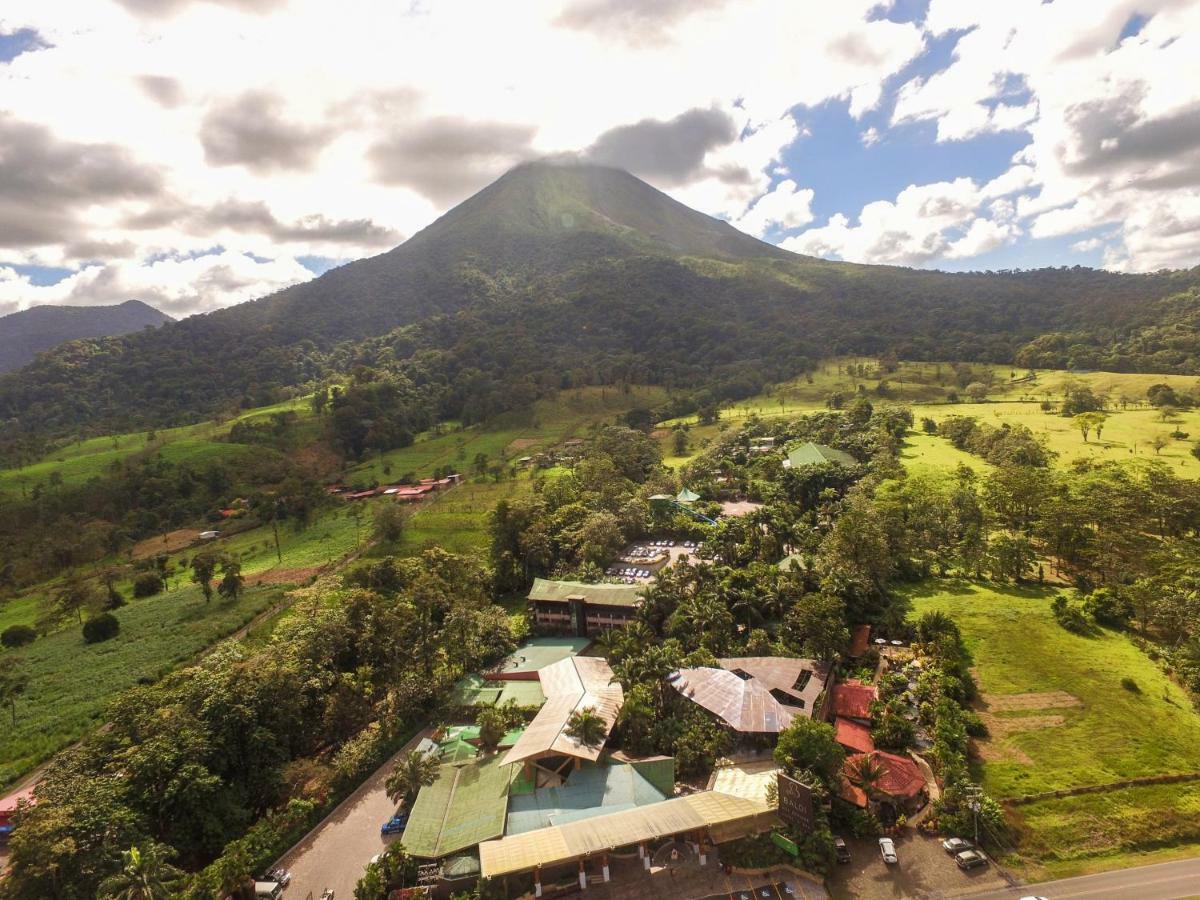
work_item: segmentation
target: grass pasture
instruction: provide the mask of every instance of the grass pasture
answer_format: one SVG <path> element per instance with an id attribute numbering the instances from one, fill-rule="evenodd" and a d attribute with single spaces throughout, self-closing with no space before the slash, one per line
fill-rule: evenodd
<path id="1" fill-rule="evenodd" d="M 17 652 L 30 676 L 28 691 L 18 701 L 15 727 L 8 718 L 0 732 L 0 784 L 8 784 L 58 750 L 75 741 L 100 721 L 107 703 L 121 691 L 144 679 L 155 680 L 171 669 L 194 658 L 200 651 L 249 622 L 253 617 L 279 599 L 279 589 L 249 588 L 233 603 L 216 597 L 206 605 L 198 588 L 179 579 L 181 585 L 152 598 L 133 600 L 116 612 L 122 630 L 116 638 L 96 645 L 86 645 L 75 622 Z"/>
<path id="2" fill-rule="evenodd" d="M 1089 638 L 1069 633 L 1055 622 L 1048 606 L 1054 594 L 1050 589 L 1005 587 L 958 581 L 930 581 L 908 593 L 915 615 L 938 609 L 957 622 L 972 654 L 981 695 L 979 711 L 989 728 L 989 738 L 978 743 L 977 775 L 991 796 L 1002 798 L 1115 782 L 1158 774 L 1200 772 L 1200 718 L 1187 695 L 1123 634 L 1105 630 Z M 1143 787 L 1046 801 L 1016 807 L 1012 818 L 1022 835 L 1019 863 L 1033 872 L 1058 876 L 1092 868 L 1092 860 L 1119 856 L 1127 850 L 1200 840 L 1194 813 L 1200 806 L 1200 784 Z M 1122 685 L 1122 678 L 1132 678 L 1136 691 Z"/>

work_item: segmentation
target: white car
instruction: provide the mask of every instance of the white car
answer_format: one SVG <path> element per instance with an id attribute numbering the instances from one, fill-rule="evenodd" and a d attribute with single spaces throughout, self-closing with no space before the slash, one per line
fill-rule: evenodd
<path id="1" fill-rule="evenodd" d="M 897 864 L 898 858 L 893 840 L 887 837 L 879 838 L 879 845 L 882 857 L 885 863 L 890 864 Z"/>

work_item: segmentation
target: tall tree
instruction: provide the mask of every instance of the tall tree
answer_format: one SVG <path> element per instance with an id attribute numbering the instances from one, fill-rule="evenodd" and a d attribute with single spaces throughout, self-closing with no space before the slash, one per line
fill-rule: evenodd
<path id="1" fill-rule="evenodd" d="M 388 797 L 394 802 L 403 801 L 406 805 L 410 804 L 422 787 L 434 784 L 437 779 L 439 768 L 437 756 L 414 750 L 401 757 L 397 762 L 385 783 L 385 789 Z"/>
<path id="2" fill-rule="evenodd" d="M 175 895 L 174 889 L 183 876 L 182 872 L 169 864 L 166 859 L 167 851 L 159 845 L 150 843 L 141 848 L 134 846 L 122 853 L 122 868 L 120 872 L 106 879 L 100 884 L 97 895 L 100 900 L 164 900 Z"/>
<path id="3" fill-rule="evenodd" d="M 13 725 L 16 725 L 16 702 L 26 691 L 31 681 L 28 672 L 23 669 L 20 658 L 9 653 L 0 658 L 0 703 L 9 706 Z"/>

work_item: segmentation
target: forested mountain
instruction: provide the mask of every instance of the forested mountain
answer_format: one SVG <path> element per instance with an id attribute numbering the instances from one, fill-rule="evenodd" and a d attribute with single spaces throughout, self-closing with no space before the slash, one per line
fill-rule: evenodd
<path id="1" fill-rule="evenodd" d="M 745 396 L 769 382 L 796 375 L 822 355 L 891 351 L 905 358 L 1014 362 L 1027 344 L 1048 335 L 1061 363 L 1143 369 L 1151 363 L 1134 349 L 1148 329 L 1157 335 L 1152 365 L 1156 371 L 1200 371 L 1200 343 L 1188 321 L 1200 271 L 1124 275 L 1079 268 L 961 274 L 829 262 L 788 253 L 684 206 L 621 170 L 577 163 L 541 162 L 517 167 L 392 251 L 342 267 L 266 298 L 123 338 L 73 343 L 0 380 L 0 419 L 10 432 L 121 429 L 193 421 L 234 406 L 264 403 L 364 364 L 388 371 L 433 414 L 478 419 L 562 387 L 624 380 L 664 384 L 697 401 Z M 1072 347 L 1084 349 L 1087 362 L 1072 360 Z"/>
<path id="2" fill-rule="evenodd" d="M 173 321 L 171 317 L 137 299 L 113 306 L 38 306 L 0 317 L 0 372 L 16 369 L 32 361 L 37 354 L 70 340 L 124 335 L 151 326 L 157 326 Z"/>

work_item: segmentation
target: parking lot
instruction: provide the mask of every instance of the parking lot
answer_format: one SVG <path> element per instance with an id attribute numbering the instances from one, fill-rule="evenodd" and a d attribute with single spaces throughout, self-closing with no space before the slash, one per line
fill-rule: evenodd
<path id="1" fill-rule="evenodd" d="M 646 583 L 652 580 L 659 570 L 675 562 L 684 555 L 696 556 L 703 544 L 690 541 L 679 541 L 667 539 L 652 539 L 633 543 L 622 550 L 618 558 L 606 570 L 607 576 L 621 579 L 626 584 Z"/>
<path id="2" fill-rule="evenodd" d="M 827 881 L 831 897 L 861 900 L 907 898 L 957 897 L 1007 888 L 1008 884 L 994 864 L 968 871 L 960 871 L 953 858 L 942 849 L 939 838 L 908 831 L 904 836 L 895 839 L 898 863 L 891 865 L 883 863 L 877 840 L 846 838 L 851 854 L 851 863 L 838 865 Z"/>

